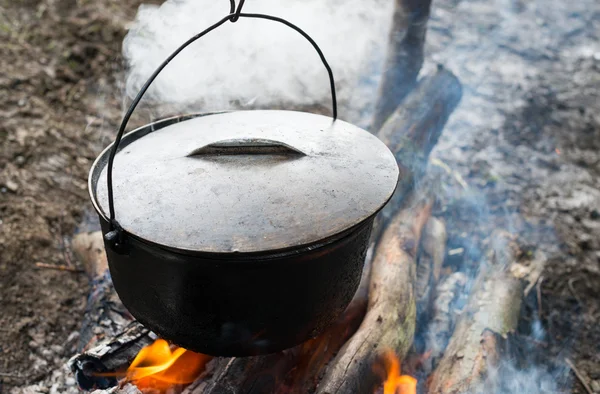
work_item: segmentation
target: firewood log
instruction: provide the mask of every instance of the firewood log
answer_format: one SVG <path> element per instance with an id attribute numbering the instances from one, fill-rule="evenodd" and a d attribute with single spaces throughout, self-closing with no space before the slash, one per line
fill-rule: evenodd
<path id="1" fill-rule="evenodd" d="M 428 18 L 430 10 L 431 0 L 396 0 L 388 43 L 387 54 L 371 129 L 375 131 L 379 130 L 388 117 L 398 106 L 406 96 L 415 87 L 417 77 L 423 63 L 423 52 Z"/>
<path id="2" fill-rule="evenodd" d="M 377 135 L 390 149 L 394 153 L 400 169 L 400 177 L 397 189 L 393 196 L 376 220 L 372 238 L 376 240 L 394 213 L 398 210 L 407 194 L 414 186 L 418 179 L 421 179 L 426 168 L 430 152 L 436 144 L 449 117 L 460 101 L 462 94 L 461 84 L 453 74 L 442 67 L 438 67 L 437 72 L 422 79 L 417 86 L 387 120 Z"/>
<path id="3" fill-rule="evenodd" d="M 430 394 L 453 394 L 475 392 L 482 388 L 489 367 L 497 367 L 500 359 L 500 338 L 505 337 L 516 329 L 523 293 L 523 284 L 511 271 L 511 265 L 515 263 L 516 245 L 506 233 L 496 233 L 491 237 L 492 243 L 487 263 L 483 264 L 477 277 L 467 304 L 458 320 L 456 327 L 442 358 L 430 378 L 428 384 Z"/>
<path id="4" fill-rule="evenodd" d="M 98 389 L 105 389 L 116 385 L 118 376 L 110 374 L 119 371 L 123 372 L 123 368 L 130 364 L 141 349 L 150 344 L 156 339 L 156 336 L 141 324 L 134 321 L 129 324 L 120 334 L 102 341 L 94 347 L 88 350 L 71 358 L 67 364 L 69 368 L 74 374 L 79 387 L 85 390 Z"/>
<path id="5" fill-rule="evenodd" d="M 425 358 L 421 357 L 421 365 L 425 376 L 429 376 L 433 370 L 434 365 L 437 365 L 444 351 L 453 332 L 459 312 L 454 307 L 456 303 L 463 295 L 464 288 L 468 280 L 467 276 L 462 272 L 455 272 L 442 280 L 436 287 L 435 299 L 432 307 L 430 311 L 431 315 L 425 333 L 425 342 L 424 347 L 420 352 L 427 352 L 429 356 Z"/>
<path id="6" fill-rule="evenodd" d="M 318 387 L 317 393 L 326 394 L 331 393 L 344 394 L 373 392 L 378 378 L 373 371 L 373 367 L 382 353 L 387 350 L 392 350 L 402 357 L 407 353 L 412 344 L 415 329 L 416 309 L 414 288 L 416 279 L 416 255 L 422 229 L 431 215 L 431 199 L 425 191 L 423 196 L 414 195 L 407 205 L 397 214 L 383 233 L 380 241 L 375 250 L 371 276 L 367 314 L 357 332 L 344 346 L 328 368 L 324 377 Z"/>

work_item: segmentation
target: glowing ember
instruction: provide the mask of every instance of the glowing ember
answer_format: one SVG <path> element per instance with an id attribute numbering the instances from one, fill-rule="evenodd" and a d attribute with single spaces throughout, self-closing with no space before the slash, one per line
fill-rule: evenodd
<path id="1" fill-rule="evenodd" d="M 405 375 L 401 375 L 400 367 L 400 363 L 393 351 L 388 351 L 383 355 L 386 372 L 386 379 L 383 384 L 383 394 L 416 394 L 417 380 L 411 376 Z"/>
<path id="2" fill-rule="evenodd" d="M 196 353 L 177 347 L 172 349 L 166 341 L 162 339 L 158 339 L 152 344 L 142 349 L 137 355 L 127 370 L 127 379 L 135 383 L 140 390 L 149 389 L 157 390 L 163 392 L 175 385 L 182 385 L 191 383 L 203 372 L 206 364 L 212 357 Z"/>

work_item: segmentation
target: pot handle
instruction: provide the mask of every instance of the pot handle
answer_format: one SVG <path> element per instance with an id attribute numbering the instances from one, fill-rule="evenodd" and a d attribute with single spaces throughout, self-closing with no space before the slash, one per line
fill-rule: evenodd
<path id="1" fill-rule="evenodd" d="M 335 83 L 332 70 L 325 58 L 324 54 L 316 43 L 308 34 L 298 27 L 290 22 L 282 18 L 265 14 L 247 13 L 241 13 L 245 0 L 240 0 L 236 10 L 235 4 L 235 0 L 230 0 L 230 13 L 226 16 L 203 31 L 190 38 L 174 51 L 152 74 L 144 84 L 132 102 L 124 116 L 119 128 L 117 135 L 110 152 L 107 165 L 107 186 L 109 209 L 109 230 L 104 236 L 106 242 L 117 252 L 124 252 L 125 236 L 125 230 L 120 226 L 115 217 L 114 199 L 113 192 L 112 174 L 114 159 L 128 122 L 135 109 L 152 83 L 163 69 L 184 49 L 189 45 L 200 38 L 229 21 L 235 23 L 241 18 L 265 19 L 283 24 L 293 29 L 309 41 L 319 56 L 328 73 L 330 84 L 332 104 L 332 117 L 334 122 L 337 118 L 337 101 L 336 96 Z"/>

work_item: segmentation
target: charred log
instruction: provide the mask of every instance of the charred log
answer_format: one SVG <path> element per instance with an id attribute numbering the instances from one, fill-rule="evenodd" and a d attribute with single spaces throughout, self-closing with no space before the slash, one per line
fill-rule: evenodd
<path id="1" fill-rule="evenodd" d="M 80 336 L 79 349 L 81 353 L 73 357 L 68 363 L 69 367 L 74 374 L 79 387 L 86 390 L 108 388 L 117 384 L 116 376 L 107 376 L 106 373 L 114 373 L 130 363 L 142 347 L 151 343 L 156 338 L 150 331 L 137 322 L 133 322 L 131 317 L 122 304 L 113 288 L 103 242 L 102 233 L 98 231 L 91 233 L 81 233 L 75 236 L 72 243 L 73 250 L 90 278 L 91 290 L 88 299 Z"/>
<path id="2" fill-rule="evenodd" d="M 430 11 L 431 0 L 396 0 L 388 43 L 387 55 L 372 124 L 372 130 L 379 130 L 386 120 L 415 86 L 417 77 L 423 63 L 423 52 L 428 18 Z"/>
<path id="3" fill-rule="evenodd" d="M 117 385 L 117 377 L 114 373 L 129 365 L 142 348 L 152 343 L 157 337 L 138 322 L 132 322 L 124 331 L 115 337 L 104 341 L 100 343 L 96 346 L 74 357 L 68 362 L 68 366 L 74 374 L 79 387 L 85 390 L 100 389 L 105 389 Z"/>
<path id="4" fill-rule="evenodd" d="M 421 178 L 426 168 L 430 152 L 436 144 L 449 117 L 458 104 L 462 96 L 462 89 L 459 81 L 451 72 L 440 66 L 435 74 L 424 77 L 402 103 L 388 119 L 377 135 L 390 149 L 394 153 L 400 169 L 400 178 L 397 190 L 376 221 L 372 239 L 377 239 L 382 229 L 401 205 L 408 191 L 414 187 L 416 180 Z"/>

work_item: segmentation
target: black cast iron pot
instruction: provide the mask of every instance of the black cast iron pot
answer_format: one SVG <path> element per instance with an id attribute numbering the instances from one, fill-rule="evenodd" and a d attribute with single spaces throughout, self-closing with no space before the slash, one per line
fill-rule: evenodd
<path id="1" fill-rule="evenodd" d="M 392 196 L 398 180 L 399 171 L 393 154 L 373 135 L 351 124 L 335 119 L 337 115 L 333 75 L 317 45 L 300 29 L 276 17 L 239 13 L 240 6 L 236 15 L 232 14 L 188 41 L 168 58 L 148 80 L 125 115 L 115 142 L 101 153 L 90 171 L 89 184 L 90 196 L 101 221 L 110 270 L 116 291 L 133 316 L 160 336 L 190 350 L 217 356 L 246 356 L 274 352 L 291 347 L 319 334 L 340 315 L 350 301 L 358 286 L 374 217 Z M 269 19 L 286 24 L 307 37 L 319 54 L 329 73 L 332 91 L 333 119 L 319 115 L 289 111 L 242 111 L 174 117 L 149 124 L 123 136 L 129 118 L 151 83 L 172 58 L 186 46 L 234 16 Z"/>
<path id="2" fill-rule="evenodd" d="M 126 135 L 120 143 L 113 170 L 114 205 L 120 229 L 119 241 L 111 237 L 106 171 L 112 146 L 107 147 L 93 165 L 89 180 L 91 197 L 102 224 L 110 269 L 115 288 L 122 301 L 134 317 L 161 336 L 188 349 L 217 356 L 243 356 L 274 352 L 294 346 L 322 332 L 347 306 L 358 286 L 374 216 L 390 198 L 397 183 L 398 169 L 393 156 L 376 137 L 345 122 L 317 115 L 288 111 L 244 111 L 208 115 L 171 118 L 142 127 Z"/>

